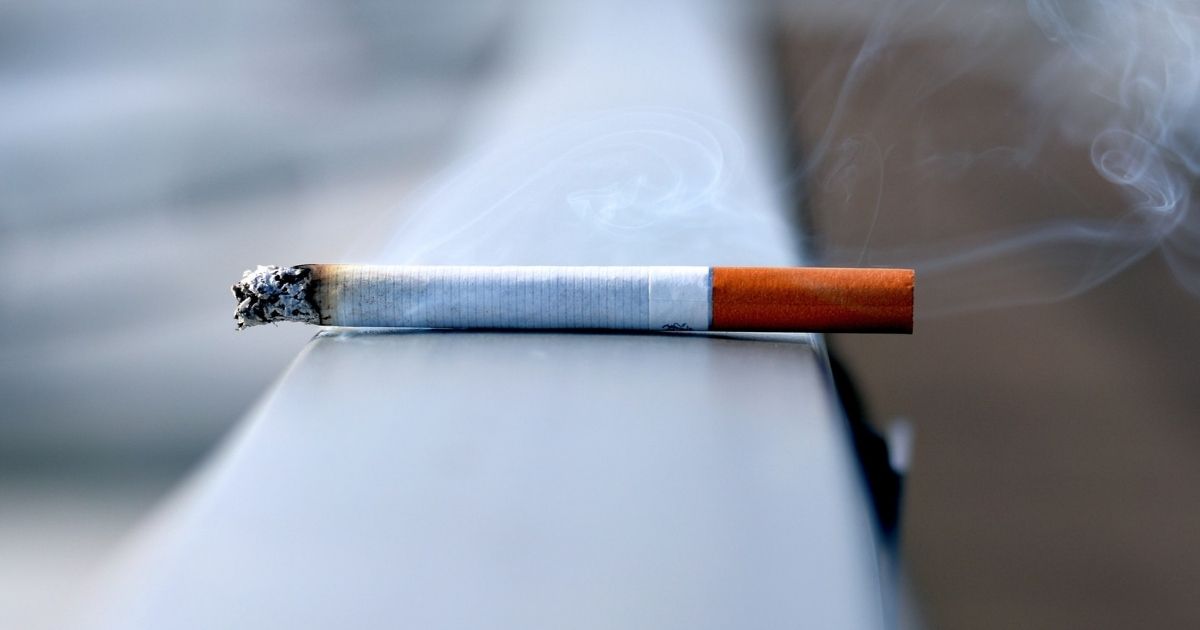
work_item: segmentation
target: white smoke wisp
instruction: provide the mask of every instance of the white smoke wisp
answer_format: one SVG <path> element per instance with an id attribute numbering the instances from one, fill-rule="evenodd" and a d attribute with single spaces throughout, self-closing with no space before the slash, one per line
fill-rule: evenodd
<path id="1" fill-rule="evenodd" d="M 754 189 L 747 186 L 745 152 L 738 134 L 715 119 L 684 110 L 620 110 L 578 116 L 535 137 L 521 136 L 497 142 L 435 179 L 440 185 L 417 198 L 403 223 L 390 231 L 396 235 L 372 261 L 393 264 L 709 264 L 713 258 L 778 263 L 760 252 L 789 251 L 785 246 L 763 247 L 763 233 L 791 237 L 783 218 L 764 211 L 772 206 L 753 200 Z"/>
<path id="2" fill-rule="evenodd" d="M 1159 246 L 1180 282 L 1191 291 L 1200 293 L 1200 272 L 1191 261 L 1200 253 L 1200 227 L 1195 216 L 1192 194 L 1200 165 L 1200 34 L 1200 5 L 1189 1 L 1161 0 L 1114 1 L 1102 0 L 1090 3 L 1091 9 L 1085 16 L 1070 16 L 1061 4 L 1042 0 L 1029 0 L 1030 15 L 1049 39 L 1072 51 L 1076 60 L 1095 72 L 1094 93 L 1114 104 L 1118 113 L 1091 142 L 1091 159 L 1099 174 L 1124 190 L 1131 211 L 1115 230 L 1133 229 L 1145 247 L 1131 252 L 1133 260 Z M 1053 80 L 1054 66 L 1047 68 L 1048 80 Z"/>
<path id="3" fill-rule="evenodd" d="M 833 69 L 835 89 L 824 74 L 828 112 L 805 141 L 804 183 L 842 231 L 826 246 L 831 263 L 903 265 L 917 268 L 922 317 L 1066 299 L 1090 290 L 1148 255 L 1161 251 L 1181 286 L 1200 295 L 1200 224 L 1193 195 L 1200 170 L 1200 5 L 1191 0 L 1031 0 L 1019 11 L 1010 3 L 901 1 L 859 4 L 857 37 L 843 67 Z M 876 226 L 899 218 L 900 213 L 917 231 L 905 241 L 879 242 Z M 1008 207 L 977 192 L 983 188 L 1006 191 Z M 970 213 L 995 215 L 973 222 Z M 908 55 L 910 68 L 895 61 Z M 909 205 L 892 203 L 903 196 Z"/>

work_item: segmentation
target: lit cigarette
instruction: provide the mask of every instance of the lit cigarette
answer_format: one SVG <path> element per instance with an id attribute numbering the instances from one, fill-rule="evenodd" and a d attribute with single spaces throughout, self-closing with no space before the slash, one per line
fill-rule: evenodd
<path id="1" fill-rule="evenodd" d="M 670 267 L 394 266 L 315 264 L 292 267 L 257 267 L 232 288 L 238 304 L 235 316 L 238 328 L 282 321 L 295 321 L 326 326 L 424 328 L 685 330 L 912 333 L 914 272 L 906 269 L 784 268 L 674 266 Z"/>

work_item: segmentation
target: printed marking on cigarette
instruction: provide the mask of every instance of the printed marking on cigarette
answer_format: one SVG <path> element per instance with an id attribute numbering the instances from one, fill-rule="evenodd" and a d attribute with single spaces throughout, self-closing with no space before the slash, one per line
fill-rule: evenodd
<path id="1" fill-rule="evenodd" d="M 876 332 L 912 333 L 915 271 L 907 269 L 793 267 L 618 266 L 406 266 L 311 264 L 292 267 L 261 266 L 245 273 L 232 290 L 238 303 L 235 318 L 238 329 L 282 321 L 345 327 L 488 329 L 598 329 L 676 331 Z"/>

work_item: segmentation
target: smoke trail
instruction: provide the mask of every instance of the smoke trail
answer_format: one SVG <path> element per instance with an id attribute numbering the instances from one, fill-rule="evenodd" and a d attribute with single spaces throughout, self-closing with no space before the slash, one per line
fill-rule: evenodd
<path id="1" fill-rule="evenodd" d="M 474 160 L 460 164 L 437 180 L 444 183 L 419 199 L 406 222 L 393 231 L 396 236 L 373 261 L 401 264 L 441 264 L 471 262 L 479 264 L 706 264 L 715 257 L 753 261 L 760 251 L 789 251 L 785 246 L 763 247 L 762 234 L 789 235 L 782 218 L 758 208 L 770 208 L 747 198 L 744 151 L 737 133 L 712 118 L 679 110 L 628 110 L 583 116 L 557 126 L 535 138 L 524 136 L 497 143 Z"/>
<path id="2" fill-rule="evenodd" d="M 806 135 L 807 162 L 801 174 L 818 209 L 831 217 L 830 262 L 911 265 L 921 273 L 926 316 L 1069 298 L 1092 288 L 1155 251 L 1162 252 L 1182 286 L 1200 294 L 1200 231 L 1192 195 L 1200 165 L 1200 8 L 1182 0 L 1102 0 L 1087 3 L 1029 0 L 1021 15 L 1002 3 L 943 3 L 918 1 L 860 5 L 868 26 L 839 53 L 850 61 L 813 70 L 808 80 L 815 84 L 800 102 L 811 117 L 825 91 L 823 127 Z M 883 222 L 903 237 L 878 243 L 876 224 Z M 983 191 L 1001 191 L 1008 199 L 989 199 Z"/>

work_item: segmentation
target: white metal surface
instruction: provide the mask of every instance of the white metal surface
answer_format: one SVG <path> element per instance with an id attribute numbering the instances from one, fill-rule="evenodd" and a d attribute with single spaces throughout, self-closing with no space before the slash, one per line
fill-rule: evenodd
<path id="1" fill-rule="evenodd" d="M 815 338 L 807 335 L 583 335 L 532 333 L 332 333 L 320 334 L 236 435 L 133 545 L 90 622 L 103 628 L 782 628 L 877 628 L 886 624 L 868 501 Z M 517 148 L 507 142 L 433 191 L 385 252 L 360 256 L 383 263 L 766 265 L 802 264 L 788 231 L 760 71 L 737 13 L 683 0 L 548 2 L 528 7 L 511 79 L 500 84 L 475 133 L 484 140 L 511 133 L 528 140 Z"/>

